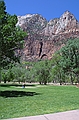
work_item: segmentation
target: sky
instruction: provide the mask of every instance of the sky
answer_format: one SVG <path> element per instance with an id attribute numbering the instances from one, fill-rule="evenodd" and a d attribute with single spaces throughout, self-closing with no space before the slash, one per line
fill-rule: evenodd
<path id="1" fill-rule="evenodd" d="M 20 16 L 28 14 L 40 14 L 49 21 L 50 19 L 59 18 L 64 12 L 68 10 L 69 11 L 73 14 L 78 21 L 79 21 L 79 11 L 78 13 L 79 9 L 79 0 L 4 0 L 6 5 L 6 11 L 10 14 L 12 15 L 15 14 L 18 16 Z"/>

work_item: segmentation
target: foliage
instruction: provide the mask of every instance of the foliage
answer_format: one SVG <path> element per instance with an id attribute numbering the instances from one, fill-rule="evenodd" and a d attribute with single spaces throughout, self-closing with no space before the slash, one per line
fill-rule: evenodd
<path id="1" fill-rule="evenodd" d="M 64 75 L 63 71 L 60 65 L 61 57 L 59 53 L 60 52 L 56 52 L 53 56 L 52 61 L 52 67 L 51 71 L 53 82 L 59 82 L 60 84 L 61 85 L 64 80 L 63 78 L 65 77 L 63 77 Z"/>
<path id="2" fill-rule="evenodd" d="M 61 58 L 60 65 L 64 72 L 65 73 L 68 75 L 70 75 L 72 84 L 73 84 L 73 77 L 74 75 L 78 76 L 79 72 L 79 39 L 72 39 L 74 40 L 69 40 L 67 43 L 60 51 Z"/>
<path id="3" fill-rule="evenodd" d="M 15 51 L 18 49 L 21 49 L 23 45 L 23 40 L 26 35 L 26 33 L 22 31 L 19 27 L 16 27 L 17 20 L 17 16 L 15 15 L 12 16 L 5 11 L 6 10 L 5 3 L 2 1 L 0 1 L 0 67 L 4 67 L 10 63 L 13 63 L 14 61 L 16 62 L 18 61 L 19 63 L 19 57 L 16 53 L 15 55 Z"/>
<path id="4" fill-rule="evenodd" d="M 61 85 L 63 81 L 64 83 L 69 82 L 71 81 L 72 85 L 73 83 L 74 82 L 79 82 L 79 39 L 71 39 L 73 40 L 69 40 L 64 47 L 63 47 L 57 52 L 53 55 L 52 62 L 52 66 L 51 73 L 53 81 L 58 82 L 60 82 Z"/>
<path id="5" fill-rule="evenodd" d="M 20 82 L 18 83 L 23 82 L 30 82 L 34 81 L 33 76 L 33 72 L 30 68 L 26 69 L 26 64 L 24 63 L 19 63 L 21 64 L 17 63 L 15 64 L 8 64 L 10 65 L 5 68 L 7 69 L 2 69 L 2 81 L 7 82 L 7 81 L 10 82 L 8 81 L 16 82 Z M 30 65 L 27 67 L 30 67 L 31 63 L 29 61 L 28 65 Z"/>
<path id="6" fill-rule="evenodd" d="M 34 64 L 33 68 L 34 74 L 36 80 L 39 81 L 40 84 L 43 84 L 43 82 L 46 86 L 46 83 L 50 81 L 50 63 L 49 65 L 50 61 L 46 60 L 44 61 L 40 61 L 35 64 Z"/>
<path id="7" fill-rule="evenodd" d="M 12 81 L 13 81 L 14 77 L 14 73 L 13 73 L 11 68 L 10 68 L 7 70 L 3 69 L 2 72 L 2 79 L 4 82 L 5 84 L 7 80 L 9 82 Z"/>

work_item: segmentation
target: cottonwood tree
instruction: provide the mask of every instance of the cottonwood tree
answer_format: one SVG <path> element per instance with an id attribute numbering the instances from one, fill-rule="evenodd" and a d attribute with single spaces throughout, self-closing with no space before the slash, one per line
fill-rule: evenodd
<path id="1" fill-rule="evenodd" d="M 61 65 L 60 66 L 61 57 L 59 53 L 60 52 L 57 52 L 53 55 L 52 60 L 52 64 L 51 75 L 54 83 L 55 82 L 59 82 L 61 86 L 63 81 L 64 83 L 65 81 L 66 80 L 62 78 L 64 78 L 64 75 Z"/>
<path id="2" fill-rule="evenodd" d="M 18 20 L 17 21 L 17 16 L 15 15 L 11 15 L 6 12 L 6 7 L 4 1 L 0 1 L 0 71 L 1 73 L 1 68 L 3 68 L 9 64 L 9 63 L 18 62 L 20 61 L 18 60 L 20 60 L 18 55 L 14 53 L 16 52 L 15 51 L 18 49 L 20 49 L 24 46 L 23 45 L 24 40 L 23 40 L 26 35 L 26 34 L 23 30 L 18 27 L 16 27 L 16 24 Z"/>
<path id="3" fill-rule="evenodd" d="M 41 84 L 42 84 L 46 85 L 48 81 L 49 83 L 50 79 L 50 68 L 49 61 L 45 60 L 46 61 L 40 61 L 36 63 L 33 67 L 34 75 L 35 79 Z"/>
<path id="4" fill-rule="evenodd" d="M 65 73 L 70 75 L 71 79 L 71 83 L 73 84 L 73 79 L 74 73 L 78 79 L 79 69 L 79 39 L 71 39 L 73 40 L 69 40 L 65 46 L 60 50 L 61 59 L 60 63 L 62 68 L 64 72 Z"/>

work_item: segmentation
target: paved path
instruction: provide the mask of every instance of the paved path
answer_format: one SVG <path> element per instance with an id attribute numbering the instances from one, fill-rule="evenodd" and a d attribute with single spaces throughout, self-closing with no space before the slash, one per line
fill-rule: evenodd
<path id="1" fill-rule="evenodd" d="M 63 112 L 51 114 L 46 114 L 37 116 L 23 117 L 19 118 L 7 119 L 8 120 L 79 120 L 79 110 L 75 110 L 71 111 Z"/>

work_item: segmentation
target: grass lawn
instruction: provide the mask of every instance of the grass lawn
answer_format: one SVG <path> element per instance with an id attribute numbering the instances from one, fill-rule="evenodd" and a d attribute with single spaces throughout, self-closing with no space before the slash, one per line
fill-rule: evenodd
<path id="1" fill-rule="evenodd" d="M 47 86 L 41 85 L 37 85 L 30 87 L 28 86 L 25 88 L 24 89 L 19 87 L 13 86 L 0 86 L 0 119 L 13 118 L 18 117 L 22 117 L 36 115 L 44 114 L 53 113 L 64 111 L 72 110 L 77 109 L 79 109 L 79 88 L 76 88 L 76 86 L 59 86 L 45 85 Z"/>

